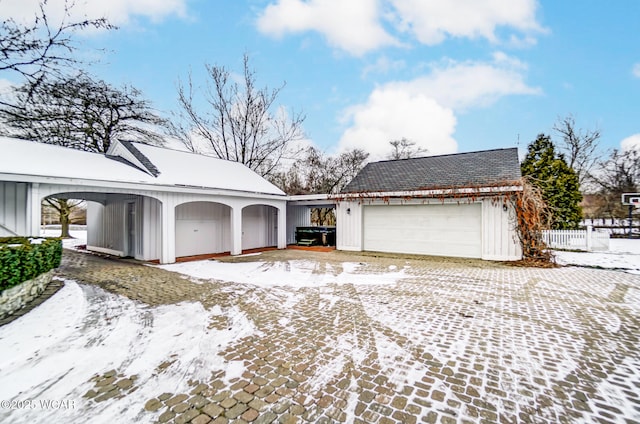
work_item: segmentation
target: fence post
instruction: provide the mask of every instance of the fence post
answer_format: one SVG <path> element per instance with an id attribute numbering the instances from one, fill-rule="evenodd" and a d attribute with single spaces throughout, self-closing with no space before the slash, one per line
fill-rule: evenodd
<path id="1" fill-rule="evenodd" d="M 592 251 L 592 227 L 591 225 L 587 225 L 586 234 L 586 247 L 587 251 Z"/>

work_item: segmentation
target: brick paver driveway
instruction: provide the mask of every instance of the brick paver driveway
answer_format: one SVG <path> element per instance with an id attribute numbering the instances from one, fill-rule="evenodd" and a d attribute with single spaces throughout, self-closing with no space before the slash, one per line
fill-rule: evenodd
<path id="1" fill-rule="evenodd" d="M 208 311 L 239 307 L 257 329 L 251 335 L 233 340 L 221 353 L 226 361 L 236 361 L 244 367 L 236 377 L 225 380 L 224 371 L 212 368 L 210 379 L 190 381 L 190 390 L 177 393 L 160 393 L 135 405 L 127 405 L 127 389 L 133 382 L 103 370 L 96 370 L 95 388 L 87 393 L 86 404 L 114 402 L 139 411 L 137 418 L 144 422 L 242 423 L 351 422 L 383 423 L 526 422 L 640 422 L 640 276 L 616 272 L 582 268 L 532 269 L 483 262 L 363 256 L 336 252 L 326 254 L 277 250 L 253 257 L 223 259 L 232 262 L 262 261 L 265 268 L 305 261 L 325 283 L 301 288 L 286 286 L 262 287 L 243 282 L 197 281 L 157 268 L 66 251 L 60 274 L 154 306 L 189 301 L 201 302 Z M 342 278 L 339 282 L 327 277 L 340 275 L 344 263 L 358 264 L 357 272 L 373 275 L 402 269 L 402 276 L 393 284 L 374 284 Z M 223 328 L 230 324 L 218 314 L 211 313 L 210 328 Z M 160 372 L 172 367 L 172 358 L 163 364 L 149 364 Z"/>

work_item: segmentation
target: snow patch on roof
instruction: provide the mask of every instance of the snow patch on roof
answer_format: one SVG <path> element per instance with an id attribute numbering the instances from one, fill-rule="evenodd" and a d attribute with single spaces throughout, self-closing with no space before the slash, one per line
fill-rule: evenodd
<path id="1" fill-rule="evenodd" d="M 110 158 L 102 154 L 81 151 L 57 146 L 5 137 L 0 137 L 0 173 L 40 177 L 66 178 L 106 182 L 119 182 L 160 186 L 179 186 L 195 188 L 227 190 L 278 195 L 285 195 L 280 189 L 244 165 L 239 163 L 185 152 L 135 143 L 130 143 L 144 155 L 160 174 L 155 176 L 136 167 Z"/>

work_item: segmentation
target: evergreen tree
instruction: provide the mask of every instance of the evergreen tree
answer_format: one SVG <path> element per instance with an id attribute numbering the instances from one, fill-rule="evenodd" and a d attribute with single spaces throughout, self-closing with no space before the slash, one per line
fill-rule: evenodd
<path id="1" fill-rule="evenodd" d="M 549 220 L 552 229 L 577 229 L 582 218 L 582 212 L 579 204 L 582 199 L 578 178 L 574 170 L 569 167 L 563 155 L 556 152 L 552 141 L 548 135 L 540 134 L 535 141 L 529 144 L 527 154 L 521 165 L 522 176 L 528 178 L 530 182 L 541 190 L 542 196 L 552 215 Z"/>

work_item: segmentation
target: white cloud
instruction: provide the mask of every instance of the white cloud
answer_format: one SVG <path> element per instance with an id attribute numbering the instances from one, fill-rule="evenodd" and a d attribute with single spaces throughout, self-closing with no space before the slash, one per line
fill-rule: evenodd
<path id="1" fill-rule="evenodd" d="M 441 43 L 447 37 L 485 38 L 491 41 L 497 41 L 495 33 L 496 27 L 507 26 L 523 32 L 540 31 L 541 27 L 536 20 L 537 0 L 487 0 L 483 1 L 475 0 L 391 0 L 399 14 L 399 18 L 404 28 L 413 33 L 420 42 L 429 45 Z"/>
<path id="2" fill-rule="evenodd" d="M 258 18 L 257 25 L 260 31 L 271 36 L 280 37 L 287 33 L 301 33 L 307 31 L 316 31 L 324 35 L 329 44 L 347 51 L 352 54 L 359 55 L 382 46 L 398 44 L 396 40 L 386 32 L 379 22 L 378 2 L 374 0 L 312 0 L 308 1 L 298 0 L 277 0 L 276 4 L 269 4 Z"/>
<path id="3" fill-rule="evenodd" d="M 347 113 L 354 124 L 342 135 L 339 145 L 341 150 L 352 148 L 361 148 L 370 153 L 373 160 L 384 158 L 390 151 L 389 141 L 405 137 L 414 142 L 420 147 L 427 149 L 429 154 L 438 154 L 455 152 L 458 146 L 452 136 L 455 129 L 456 119 L 452 110 L 438 104 L 435 100 L 424 95 L 390 87 L 382 87 L 373 91 L 366 103 L 351 108 Z"/>
<path id="4" fill-rule="evenodd" d="M 460 111 L 471 107 L 488 106 L 502 96 L 516 94 L 539 94 L 541 89 L 528 86 L 524 81 L 523 72 L 526 68 L 524 64 L 501 53 L 495 53 L 493 62 L 451 62 L 444 65 L 434 67 L 431 74 L 406 82 L 395 82 L 388 84 L 394 87 L 405 91 L 421 93 L 436 100 L 439 104 Z"/>
<path id="5" fill-rule="evenodd" d="M 354 106 L 347 110 L 347 117 L 351 125 L 344 133 L 339 143 L 340 149 L 356 147 L 362 148 L 371 153 L 373 159 L 382 158 L 390 151 L 388 141 L 405 137 L 429 150 L 429 154 L 451 153 L 457 151 L 457 144 L 453 136 L 456 123 L 456 113 L 469 108 L 487 106 L 503 96 L 518 94 L 530 95 L 540 93 L 539 89 L 528 86 L 524 81 L 523 73 L 526 68 L 524 64 L 501 53 L 496 53 L 492 62 L 466 62 L 462 63 L 450 62 L 443 66 L 435 66 L 430 74 L 408 81 L 391 82 L 377 88 L 372 92 L 365 103 Z"/>
<path id="6" fill-rule="evenodd" d="M 640 63 L 635 63 L 632 69 L 632 73 L 635 77 L 640 78 Z"/>
<path id="7" fill-rule="evenodd" d="M 85 1 L 79 0 L 74 3 L 70 11 L 73 20 L 79 20 L 85 18 L 95 19 L 104 17 L 108 19 L 111 24 L 122 26 L 130 23 L 134 17 L 146 17 L 154 21 L 160 21 L 165 18 L 174 15 L 181 17 L 187 17 L 186 0 L 131 0 Z M 0 18 L 13 18 L 19 21 L 26 21 L 31 20 L 38 9 L 39 0 L 2 0 L 2 8 L 0 12 Z M 65 0 L 49 0 L 45 9 L 49 17 L 56 21 L 60 20 L 64 16 Z"/>
<path id="8" fill-rule="evenodd" d="M 389 45 L 403 45 L 397 40 L 400 35 L 407 34 L 423 44 L 430 45 L 441 43 L 448 37 L 483 38 L 497 43 L 496 28 L 507 27 L 519 33 L 518 37 L 512 34 L 504 41 L 514 46 L 530 46 L 537 42 L 532 35 L 544 31 L 536 18 L 537 0 L 336 0 L 276 0 L 264 9 L 257 21 L 258 29 L 268 35 L 280 37 L 288 33 L 302 33 L 308 31 L 316 31 L 322 34 L 331 45 L 355 55 L 359 55 Z M 391 35 L 384 27 L 396 32 Z"/>
<path id="9" fill-rule="evenodd" d="M 634 150 L 640 151 L 640 133 L 632 135 L 626 138 L 621 141 L 621 148 L 623 151 L 627 151 Z"/>

